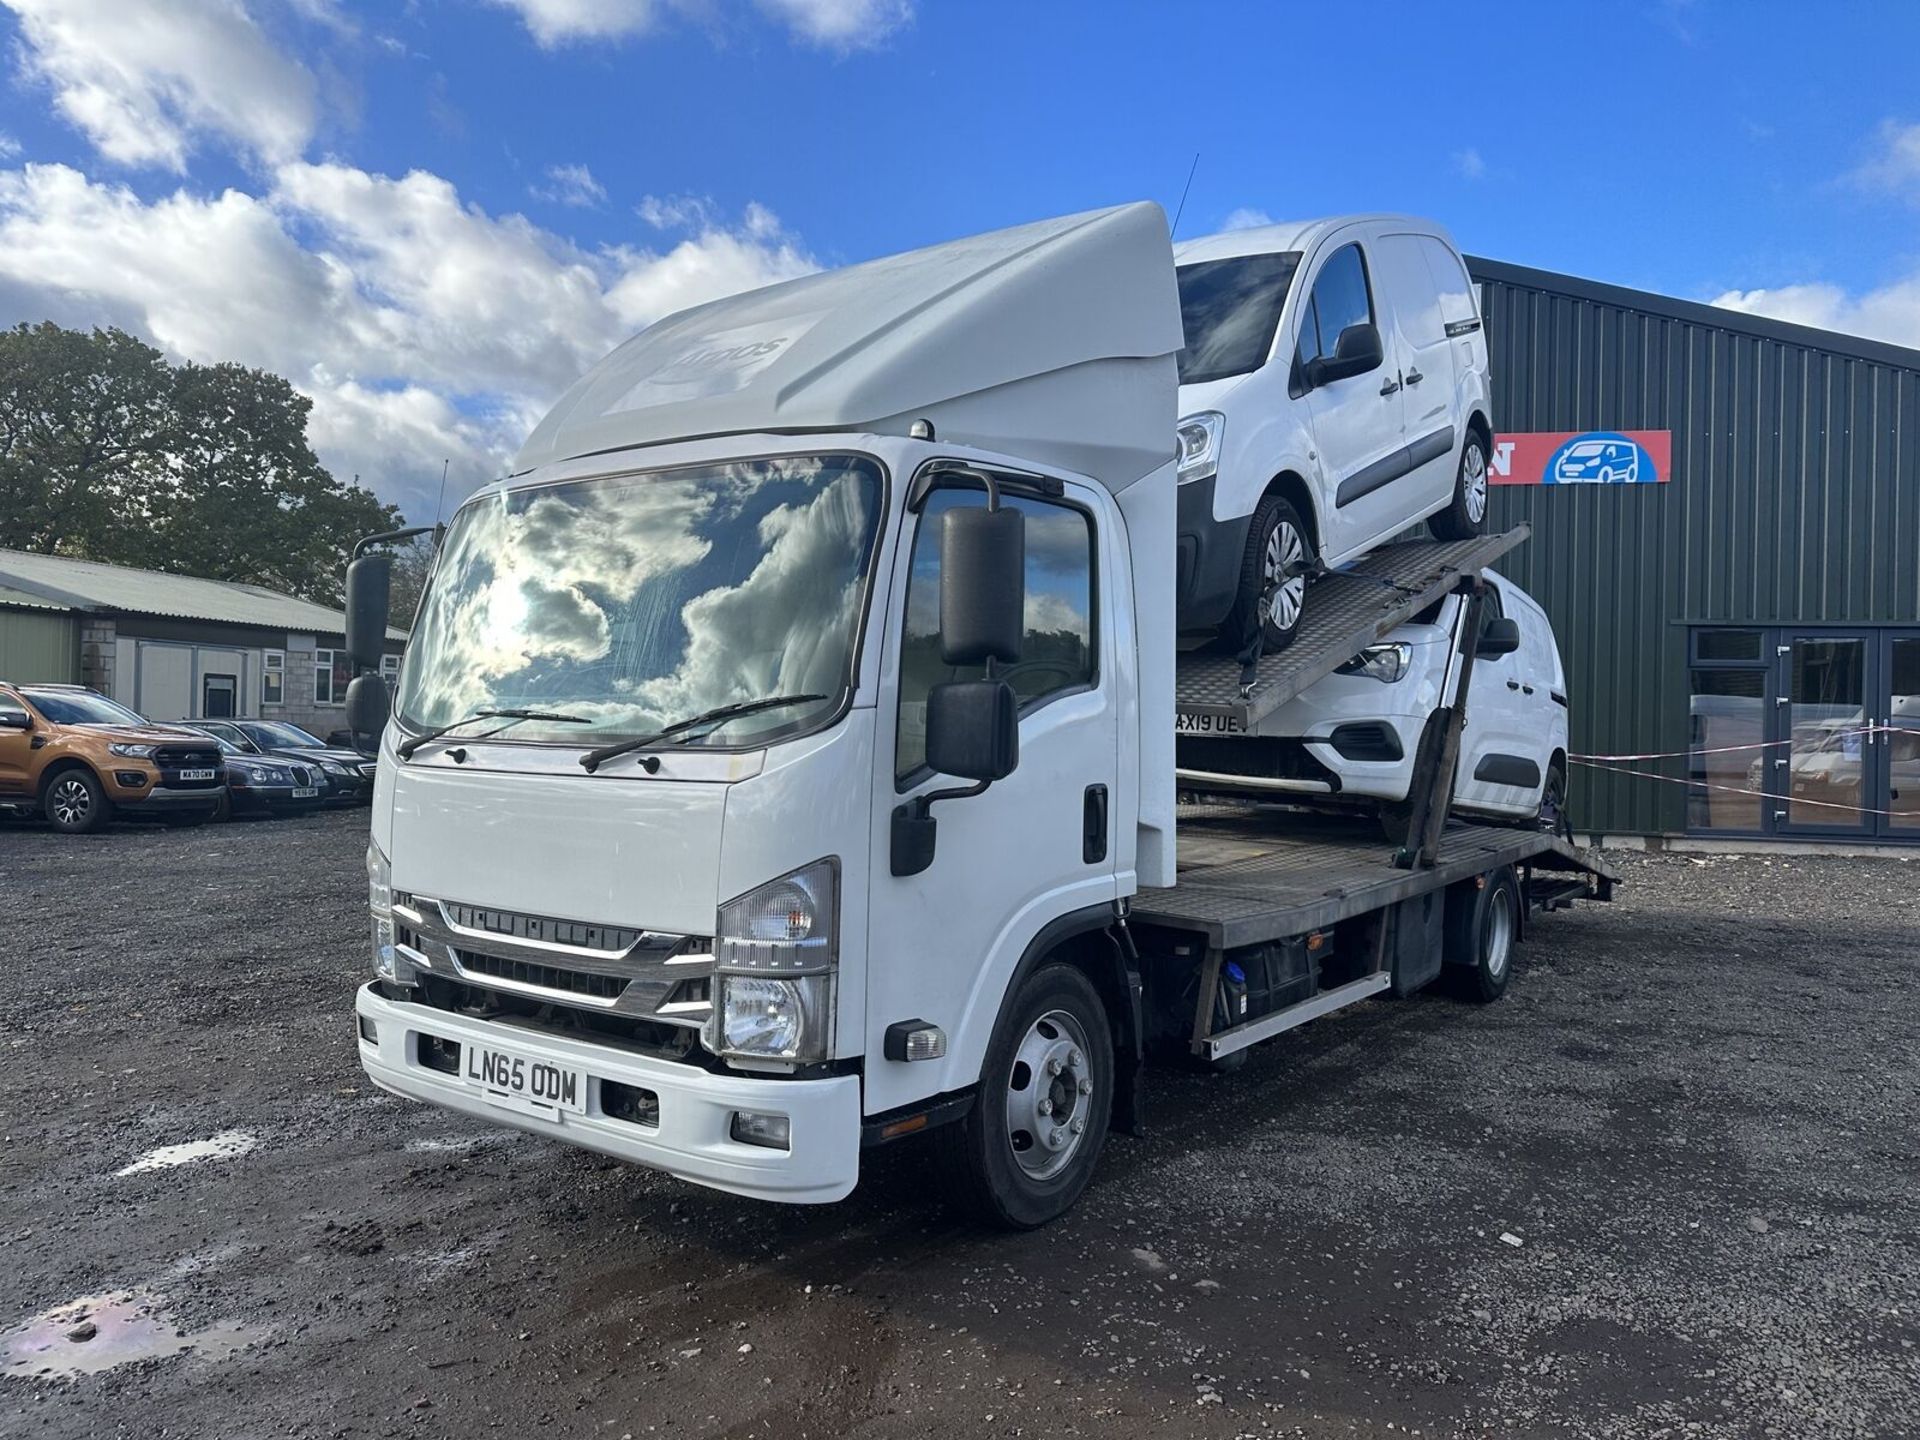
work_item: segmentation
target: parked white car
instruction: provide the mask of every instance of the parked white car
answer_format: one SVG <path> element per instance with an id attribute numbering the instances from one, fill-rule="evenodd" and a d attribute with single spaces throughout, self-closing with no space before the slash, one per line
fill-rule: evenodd
<path id="1" fill-rule="evenodd" d="M 1261 624 L 1267 650 L 1290 644 L 1307 600 L 1307 572 L 1342 565 L 1423 519 L 1439 539 L 1465 539 L 1483 530 L 1492 433 L 1488 359 L 1473 287 L 1448 232 L 1434 222 L 1399 216 L 1349 216 L 1236 231 L 1180 244 L 1175 251 L 1186 344 L 1179 356 L 1179 623 L 1182 633 L 1215 632 L 1237 650 Z"/>
<path id="2" fill-rule="evenodd" d="M 1316 796 L 1377 804 L 1393 829 L 1404 817 L 1420 749 L 1440 742 L 1434 712 L 1450 698 L 1458 677 L 1450 663 L 1462 598 L 1450 596 L 1266 717 L 1259 736 L 1180 740 L 1179 761 L 1184 782 L 1270 795 Z M 1454 789 L 1455 811 L 1506 819 L 1537 819 L 1551 828 L 1564 829 L 1569 709 L 1564 669 L 1550 623 L 1539 605 L 1515 583 L 1488 569 L 1478 661 L 1469 692 Z"/>

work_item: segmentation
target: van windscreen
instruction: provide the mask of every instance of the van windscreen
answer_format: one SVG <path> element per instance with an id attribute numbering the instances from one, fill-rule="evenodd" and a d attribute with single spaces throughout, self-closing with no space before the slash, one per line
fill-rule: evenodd
<path id="1" fill-rule="evenodd" d="M 1177 354 L 1179 383 L 1199 383 L 1251 372 L 1266 361 L 1288 290 L 1301 258 L 1297 251 L 1231 257 L 1179 266 L 1177 274 L 1186 346 Z"/>

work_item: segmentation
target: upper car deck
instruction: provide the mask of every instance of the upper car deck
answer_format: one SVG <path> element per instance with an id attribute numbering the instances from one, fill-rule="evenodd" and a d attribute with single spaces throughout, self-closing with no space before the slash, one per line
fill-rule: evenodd
<path id="1" fill-rule="evenodd" d="M 1304 618 L 1292 644 L 1259 659 L 1251 686 L 1244 685 L 1242 667 L 1237 657 L 1210 651 L 1182 652 L 1176 662 L 1176 716 L 1216 718 L 1229 730 L 1253 731 L 1260 720 L 1451 591 L 1462 578 L 1474 574 L 1528 538 L 1530 528 L 1523 523 L 1510 530 L 1462 541 L 1409 541 L 1383 546 L 1351 565 L 1310 582 Z"/>
<path id="2" fill-rule="evenodd" d="M 1133 922 L 1205 934 L 1213 948 L 1230 949 L 1300 935 L 1505 865 L 1523 864 L 1585 878 L 1590 896 L 1606 899 L 1617 876 L 1597 858 L 1546 832 L 1455 821 L 1445 829 L 1432 868 L 1400 869 L 1393 864 L 1394 851 L 1375 822 L 1336 815 L 1313 815 L 1271 805 L 1221 803 L 1181 806 L 1178 819 L 1176 884 L 1171 888 L 1141 890 L 1132 903 Z"/>

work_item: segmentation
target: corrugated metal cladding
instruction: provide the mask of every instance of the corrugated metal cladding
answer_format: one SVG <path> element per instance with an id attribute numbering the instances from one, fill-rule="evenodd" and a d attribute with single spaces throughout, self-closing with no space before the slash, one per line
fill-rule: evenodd
<path id="1" fill-rule="evenodd" d="M 79 619 L 71 613 L 0 605 L 0 678 L 20 683 L 35 682 L 75 683 L 79 678 Z"/>
<path id="2" fill-rule="evenodd" d="M 1495 425 L 1499 431 L 1670 430 L 1673 478 L 1666 485 L 1499 486 L 1492 491 L 1491 523 L 1531 522 L 1534 538 L 1501 567 L 1542 602 L 1552 617 L 1570 673 L 1573 749 L 1604 754 L 1680 751 L 1688 744 L 1687 626 L 1697 623 L 1913 623 L 1920 618 L 1920 352 L 1491 261 L 1468 262 L 1481 291 L 1494 381 Z M 1575 767 L 1573 802 L 1579 827 L 1612 832 L 1681 832 L 1685 827 L 1685 788 Z"/>

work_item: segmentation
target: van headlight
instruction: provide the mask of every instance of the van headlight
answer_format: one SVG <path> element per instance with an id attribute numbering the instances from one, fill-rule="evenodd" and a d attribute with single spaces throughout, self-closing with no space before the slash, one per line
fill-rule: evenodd
<path id="1" fill-rule="evenodd" d="M 1178 451 L 1177 481 L 1182 484 L 1216 475 L 1224 424 L 1224 414 L 1209 411 L 1197 413 L 1180 420 L 1176 428 Z"/>
<path id="2" fill-rule="evenodd" d="M 1411 646 L 1403 642 L 1389 642 L 1368 647 L 1359 654 L 1338 667 L 1335 673 L 1346 675 L 1362 675 L 1387 683 L 1398 682 L 1411 667 Z"/>
<path id="3" fill-rule="evenodd" d="M 719 1056 L 804 1064 L 826 1060 L 832 1053 L 834 1021 L 833 984 L 837 963 L 838 859 L 829 856 L 765 884 L 719 907 L 715 933 L 715 1002 L 706 1037 L 707 1047 Z"/>
<path id="4" fill-rule="evenodd" d="M 390 864 L 374 842 L 370 841 L 366 853 L 366 868 L 368 874 L 374 968 L 377 978 L 397 982 L 399 978 L 393 918 L 391 909 L 392 897 Z"/>

